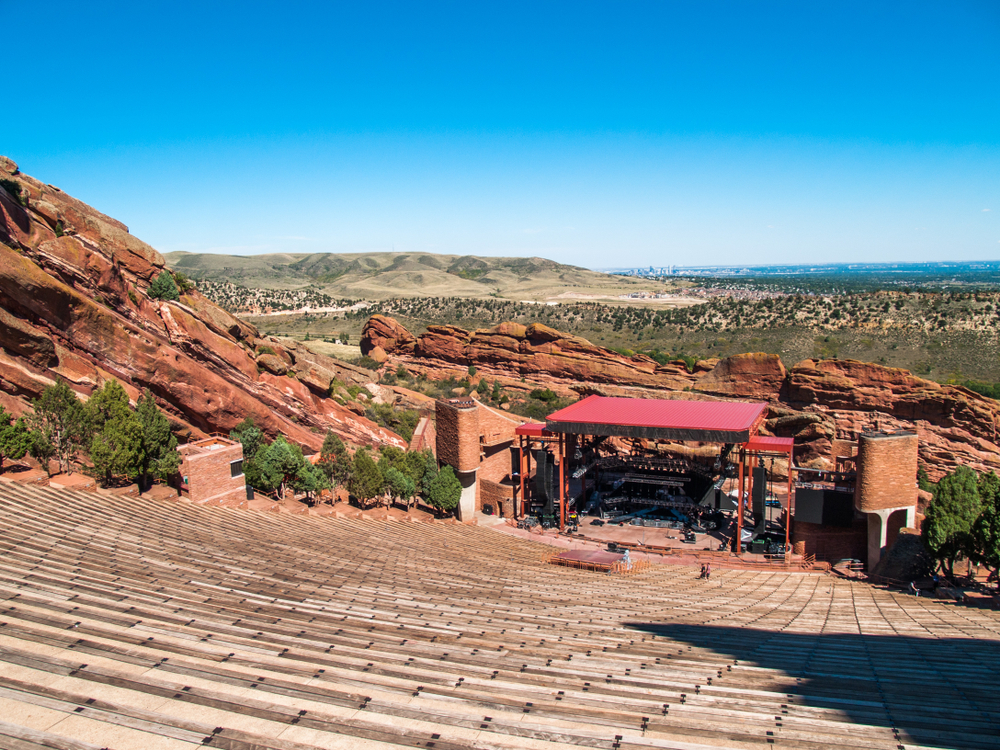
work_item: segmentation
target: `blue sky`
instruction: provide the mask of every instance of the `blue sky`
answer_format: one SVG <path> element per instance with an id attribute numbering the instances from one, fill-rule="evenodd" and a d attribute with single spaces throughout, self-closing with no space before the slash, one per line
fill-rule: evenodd
<path id="1" fill-rule="evenodd" d="M 994 2 L 366 3 L 47 3 L 0 0 L 4 28 L 20 30 L 0 133 L 0 149 L 30 174 L 54 184 L 120 220 L 161 251 L 182 250 L 238 253 L 402 250 L 493 255 L 539 255 L 584 266 L 986 259 L 1000 258 L 1000 3 Z"/>

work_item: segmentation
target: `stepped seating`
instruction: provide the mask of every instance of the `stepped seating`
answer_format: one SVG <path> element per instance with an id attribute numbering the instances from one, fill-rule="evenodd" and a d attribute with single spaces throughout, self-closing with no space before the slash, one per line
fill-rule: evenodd
<path id="1" fill-rule="evenodd" d="M 690 566 L 654 565 L 630 577 L 613 576 L 545 564 L 551 547 L 484 528 L 266 513 L 9 484 L 0 486 L 0 748 L 214 748 L 296 750 L 300 748 L 596 748 L 609 749 L 729 747 L 857 748 L 1000 747 L 1000 615 L 912 597 L 821 574 L 778 571 L 718 571 L 706 582 Z"/>

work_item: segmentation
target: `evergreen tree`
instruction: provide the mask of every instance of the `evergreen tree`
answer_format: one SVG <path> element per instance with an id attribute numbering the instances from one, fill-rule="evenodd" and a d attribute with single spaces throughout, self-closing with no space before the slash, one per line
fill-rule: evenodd
<path id="1" fill-rule="evenodd" d="M 998 577 L 998 590 L 1000 590 L 1000 478 L 992 471 L 979 477 L 978 487 L 982 508 L 979 518 L 974 523 L 972 532 L 976 553 L 975 560 L 993 570 Z"/>
<path id="2" fill-rule="evenodd" d="M 972 528 L 980 513 L 981 506 L 976 473 L 968 467 L 960 466 L 952 473 L 942 478 L 937 485 L 933 500 L 927 511 L 922 534 L 924 542 L 931 554 L 944 568 L 948 578 L 953 579 L 955 562 L 964 554 L 974 553 L 974 546 L 971 534 Z"/>
<path id="3" fill-rule="evenodd" d="M 462 491 L 461 485 L 451 466 L 445 465 L 429 483 L 427 498 L 429 504 L 441 511 L 450 511 L 458 506 Z"/>
<path id="4" fill-rule="evenodd" d="M 90 434 L 89 451 L 94 473 L 106 487 L 117 478 L 131 479 L 139 474 L 143 450 L 142 426 L 130 408 L 128 395 L 117 380 L 109 380 L 91 396 L 84 408 L 87 429 Z"/>
<path id="5" fill-rule="evenodd" d="M 143 431 L 142 426 L 132 411 L 126 409 L 106 421 L 102 427 L 92 435 L 89 451 L 94 473 L 100 478 L 104 486 L 108 486 L 117 479 L 130 480 L 139 475 L 143 450 Z"/>
<path id="6" fill-rule="evenodd" d="M 346 484 L 350 478 L 351 470 L 351 459 L 341 438 L 332 432 L 327 432 L 321 451 L 321 455 L 318 466 L 332 486 Z"/>
<path id="7" fill-rule="evenodd" d="M 304 460 L 301 451 L 298 447 L 288 443 L 283 436 L 279 436 L 275 441 L 265 448 L 257 450 L 261 454 L 258 461 L 261 478 L 261 489 L 268 491 L 278 491 L 279 497 L 283 497 L 287 486 L 293 484 L 300 472 Z"/>
<path id="8" fill-rule="evenodd" d="M 352 475 L 350 481 L 350 492 L 364 504 L 381 494 L 383 487 L 383 480 L 382 475 L 367 449 L 361 447 L 354 456 Z"/>
<path id="9" fill-rule="evenodd" d="M 324 489 L 330 489 L 331 483 L 320 468 L 311 464 L 302 454 L 300 449 L 299 454 L 301 461 L 294 477 L 292 480 L 292 485 L 296 491 L 303 492 L 311 499 L 314 494 Z"/>
<path id="10" fill-rule="evenodd" d="M 33 433 L 30 451 L 33 457 L 41 461 L 47 468 L 49 459 L 56 458 L 62 472 L 69 472 L 71 462 L 88 438 L 88 420 L 83 406 L 76 394 L 66 383 L 60 381 L 45 389 L 39 398 L 33 401 L 34 414 L 26 420 Z"/>
<path id="11" fill-rule="evenodd" d="M 0 470 L 3 470 L 3 463 L 5 459 L 17 460 L 23 457 L 31 447 L 32 436 L 23 419 L 19 419 L 14 423 L 12 416 L 0 405 Z"/>
<path id="12" fill-rule="evenodd" d="M 109 380 L 94 392 L 84 407 L 87 429 L 92 433 L 100 432 L 107 422 L 121 418 L 124 412 L 130 411 L 129 397 L 120 383 L 116 380 Z"/>
<path id="13" fill-rule="evenodd" d="M 919 465 L 917 473 L 917 480 L 918 488 L 924 491 L 933 492 L 934 486 L 930 480 L 925 468 Z"/>
<path id="14" fill-rule="evenodd" d="M 177 440 L 170 430 L 170 423 L 159 409 L 151 392 L 147 389 L 139 399 L 136 409 L 136 417 L 142 429 L 142 453 L 139 466 L 139 474 L 144 488 L 148 487 L 151 478 L 167 481 L 177 473 L 181 462 L 180 456 L 176 449 Z"/>
<path id="15" fill-rule="evenodd" d="M 384 486 L 386 490 L 392 498 L 403 501 L 408 507 L 416 491 L 416 485 L 412 479 L 394 467 L 389 467 L 384 474 Z"/>
<path id="16" fill-rule="evenodd" d="M 437 461 L 429 449 L 421 452 L 424 464 L 424 471 L 419 484 L 419 489 L 425 497 L 429 497 L 430 491 L 430 485 L 439 473 Z"/>
<path id="17" fill-rule="evenodd" d="M 172 275 L 168 270 L 164 269 L 151 284 L 147 291 L 148 296 L 153 299 L 172 300 L 174 301 L 179 300 L 180 294 L 176 283 Z"/>
<path id="18" fill-rule="evenodd" d="M 246 483 L 250 486 L 265 491 L 273 491 L 273 488 L 265 487 L 265 481 L 260 468 L 264 452 L 268 446 L 263 433 L 255 424 L 253 417 L 247 417 L 237 425 L 230 433 L 230 438 L 241 443 L 243 450 L 243 469 Z"/>

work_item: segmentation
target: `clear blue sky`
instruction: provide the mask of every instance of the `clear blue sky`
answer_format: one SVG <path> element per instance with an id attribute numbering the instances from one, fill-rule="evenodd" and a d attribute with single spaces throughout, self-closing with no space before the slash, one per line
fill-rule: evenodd
<path id="1" fill-rule="evenodd" d="M 0 0 L 0 18 L 9 44 L 0 149 L 26 172 L 58 186 L 117 218 L 158 249 L 241 253 L 399 250 L 500 255 L 539 255 L 591 267 L 709 263 L 1000 259 L 1000 2 L 810 2 L 336 3 L 32 2 Z"/>

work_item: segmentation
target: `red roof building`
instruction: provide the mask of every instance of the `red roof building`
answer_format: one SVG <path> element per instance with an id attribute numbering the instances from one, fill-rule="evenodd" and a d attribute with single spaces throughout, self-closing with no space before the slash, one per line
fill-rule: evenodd
<path id="1" fill-rule="evenodd" d="M 765 417 L 768 404 L 747 402 L 698 401 L 619 398 L 593 395 L 548 416 L 545 429 L 552 433 L 725 443 L 745 443 L 755 436 Z"/>

